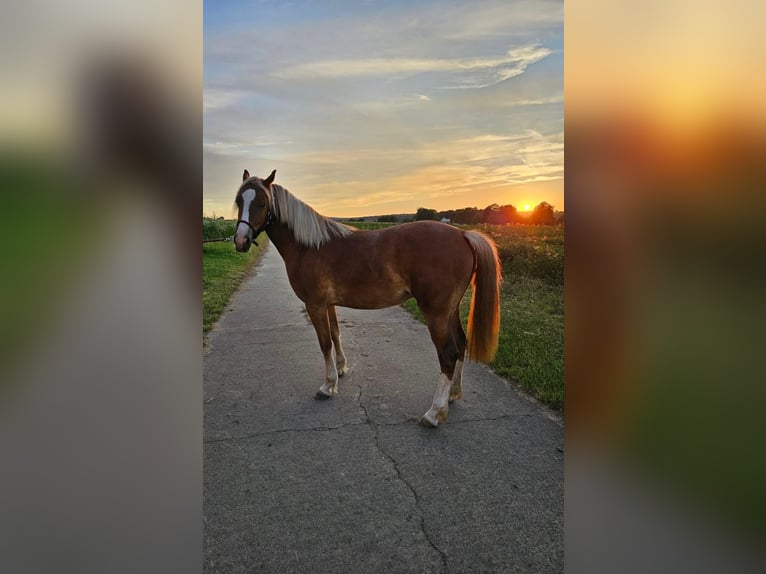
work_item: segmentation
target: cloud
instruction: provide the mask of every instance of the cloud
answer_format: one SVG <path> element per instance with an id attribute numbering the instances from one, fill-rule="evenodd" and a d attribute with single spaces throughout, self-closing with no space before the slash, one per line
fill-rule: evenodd
<path id="1" fill-rule="evenodd" d="M 203 111 L 208 112 L 232 107 L 245 97 L 246 93 L 242 91 L 228 91 L 212 88 L 205 88 L 203 96 Z"/>
<path id="2" fill-rule="evenodd" d="M 443 59 L 409 58 L 372 58 L 329 60 L 322 60 L 294 65 L 273 72 L 272 76 L 285 80 L 330 79 L 366 76 L 409 76 L 422 73 L 449 73 L 458 75 L 458 84 L 442 87 L 449 88 L 477 88 L 486 87 L 523 73 L 529 65 L 544 58 L 553 52 L 537 43 L 508 50 L 504 56 L 489 58 L 465 58 Z"/>
<path id="3" fill-rule="evenodd" d="M 255 153 L 259 153 L 259 148 L 274 148 L 291 145 L 292 141 L 287 139 L 281 140 L 257 140 L 232 142 L 214 141 L 207 141 L 203 142 L 203 151 L 218 155 L 251 156 Z"/>

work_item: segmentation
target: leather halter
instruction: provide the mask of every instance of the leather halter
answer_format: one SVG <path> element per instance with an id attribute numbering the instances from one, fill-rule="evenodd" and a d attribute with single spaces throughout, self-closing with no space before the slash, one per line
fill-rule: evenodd
<path id="1" fill-rule="evenodd" d="M 237 221 L 237 224 L 242 223 L 246 224 L 253 232 L 252 242 L 257 246 L 259 245 L 255 240 L 259 234 L 267 228 L 271 224 L 273 215 L 271 208 L 270 206 L 267 212 L 267 216 L 263 224 L 257 229 L 252 226 L 249 221 L 241 219 Z"/>

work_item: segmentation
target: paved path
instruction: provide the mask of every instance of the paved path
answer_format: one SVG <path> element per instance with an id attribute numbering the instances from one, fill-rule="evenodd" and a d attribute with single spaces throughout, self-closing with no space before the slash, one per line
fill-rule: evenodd
<path id="1" fill-rule="evenodd" d="M 430 406 L 438 377 L 438 362 L 426 328 L 398 307 L 377 311 L 338 310 L 350 372 L 339 381 L 339 395 L 328 401 L 316 401 L 313 397 L 325 374 L 316 336 L 289 284 L 280 255 L 270 245 L 255 275 L 244 283 L 210 337 L 204 363 L 204 475 L 205 573 L 272 572 L 276 573 L 519 572 L 563 572 L 563 428 L 537 405 L 520 396 L 513 387 L 484 367 L 467 362 L 464 373 L 464 397 L 450 407 L 449 421 L 436 429 L 425 429 L 415 422 Z"/>

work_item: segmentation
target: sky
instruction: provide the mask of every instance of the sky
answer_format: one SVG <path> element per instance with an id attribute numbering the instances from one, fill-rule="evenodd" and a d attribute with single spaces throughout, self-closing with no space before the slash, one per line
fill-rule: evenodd
<path id="1" fill-rule="evenodd" d="M 564 210 L 563 57 L 563 1 L 487 0 L 456 2 L 434 0 L 413 2 L 394 1 L 340 2 L 224 1 L 204 2 L 204 214 L 230 217 L 235 194 L 244 169 L 263 178 L 276 168 L 276 181 L 324 215 L 342 217 L 415 212 L 418 207 L 442 210 L 510 203 L 520 209 L 546 200 L 558 210 Z"/>

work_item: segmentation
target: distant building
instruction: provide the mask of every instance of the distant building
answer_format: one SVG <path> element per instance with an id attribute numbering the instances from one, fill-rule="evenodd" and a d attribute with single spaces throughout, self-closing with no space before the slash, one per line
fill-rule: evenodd
<path id="1" fill-rule="evenodd" d="M 443 223 L 451 224 L 451 219 L 445 217 L 440 220 Z"/>

